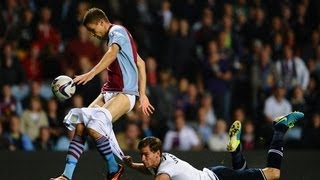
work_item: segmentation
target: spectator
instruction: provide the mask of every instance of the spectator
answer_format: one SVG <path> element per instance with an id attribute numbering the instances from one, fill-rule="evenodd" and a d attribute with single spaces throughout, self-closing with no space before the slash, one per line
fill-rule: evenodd
<path id="1" fill-rule="evenodd" d="M 94 43 L 90 40 L 89 32 L 85 29 L 86 28 L 82 25 L 78 27 L 78 36 L 69 41 L 66 47 L 63 57 L 64 61 L 62 61 L 62 66 L 66 68 L 70 68 L 74 69 L 75 73 L 80 71 L 80 61 L 79 61 L 81 57 L 87 57 L 90 62 L 90 64 L 96 64 L 99 59 L 102 55 L 102 49 L 96 47 Z"/>
<path id="2" fill-rule="evenodd" d="M 2 86 L 2 94 L 0 94 L 0 122 L 7 122 L 9 121 L 9 117 L 15 114 L 20 115 L 21 115 L 23 109 L 21 104 L 20 101 L 16 100 L 14 96 L 13 98 L 11 86 L 12 85 L 6 84 Z"/>
<path id="3" fill-rule="evenodd" d="M 287 45 L 284 48 L 284 55 L 283 59 L 277 61 L 276 64 L 276 81 L 282 83 L 287 88 L 289 93 L 292 92 L 292 91 L 295 86 L 299 86 L 305 91 L 307 87 L 309 80 L 309 72 L 305 64 L 302 59 L 298 57 L 294 57 L 293 51 L 294 50 Z"/>
<path id="4" fill-rule="evenodd" d="M 256 145 L 255 126 L 253 122 L 248 120 L 249 121 L 244 121 L 243 126 L 243 133 L 241 138 L 243 150 L 247 150 L 246 151 L 250 150 L 254 150 L 256 147 Z"/>
<path id="5" fill-rule="evenodd" d="M 31 98 L 29 107 L 22 113 L 21 118 L 21 132 L 26 133 L 30 138 L 33 141 L 38 137 L 40 132 L 40 128 L 44 126 L 49 126 L 48 119 L 46 114 L 42 107 L 41 101 L 39 98 L 35 97 Z"/>
<path id="6" fill-rule="evenodd" d="M 307 124 L 307 128 L 304 129 L 302 137 L 303 146 L 309 149 L 320 149 L 320 115 L 319 113 L 315 113 L 311 118 L 310 122 Z"/>
<path id="7" fill-rule="evenodd" d="M 52 98 L 48 100 L 46 108 L 46 114 L 48 119 L 50 135 L 54 141 L 55 143 L 57 140 L 64 132 L 65 131 L 63 123 L 63 113 L 59 107 L 59 106 L 58 102 L 56 98 Z"/>
<path id="8" fill-rule="evenodd" d="M 292 105 L 292 109 L 293 111 L 306 112 L 307 108 L 306 110 L 306 103 L 304 95 L 304 93 L 301 87 L 298 86 L 294 88 L 292 97 L 290 101 L 291 105 Z"/>
<path id="9" fill-rule="evenodd" d="M 320 89 L 319 82 L 318 78 L 314 75 L 312 75 L 309 82 L 308 87 L 305 93 L 307 108 L 307 110 L 308 114 L 312 114 L 316 112 L 320 112 Z"/>
<path id="10" fill-rule="evenodd" d="M 201 98 L 201 103 L 200 108 L 202 108 L 205 114 L 205 122 L 208 126 L 213 127 L 215 124 L 217 120 L 217 118 L 215 112 L 214 103 L 212 95 L 209 93 L 207 92 L 203 94 Z"/>
<path id="11" fill-rule="evenodd" d="M 54 52 L 58 52 L 59 44 L 61 43 L 61 39 L 59 31 L 52 25 L 52 11 L 50 7 L 46 6 L 41 8 L 40 16 L 40 20 L 37 25 L 37 40 L 42 48 L 48 48 L 52 47 L 54 51 Z"/>
<path id="12" fill-rule="evenodd" d="M 0 66 L 0 85 L 3 84 L 17 85 L 25 82 L 25 73 L 19 60 L 15 55 L 12 44 L 8 42 L 3 46 L 3 53 L 1 53 L 0 60 L 1 65 Z"/>
<path id="13" fill-rule="evenodd" d="M 155 132 L 154 128 L 155 118 L 154 120 L 153 116 L 148 116 L 144 114 L 140 111 L 139 110 L 139 114 L 141 119 L 141 138 L 143 138 L 149 136 L 154 136 Z"/>
<path id="14" fill-rule="evenodd" d="M 8 139 L 4 134 L 3 123 L 0 122 L 0 151 L 5 150 L 9 150 L 10 148 L 10 144 Z"/>
<path id="15" fill-rule="evenodd" d="M 268 40 L 268 30 L 267 19 L 266 13 L 264 9 L 260 7 L 256 7 L 258 8 L 253 8 L 253 19 L 250 20 L 247 24 L 245 28 L 245 32 L 246 32 L 245 36 L 246 42 L 247 45 L 251 44 L 253 41 L 257 39 L 262 41 L 265 42 Z"/>
<path id="16" fill-rule="evenodd" d="M 190 126 L 186 125 L 185 117 L 183 113 L 181 111 L 180 113 L 176 112 L 177 114 L 175 117 L 175 128 L 167 132 L 164 139 L 164 145 L 163 147 L 165 151 L 176 150 L 186 151 L 191 150 L 200 150 L 201 146 L 200 141 L 196 133 Z M 181 110 L 176 110 L 179 111 Z"/>
<path id="17" fill-rule="evenodd" d="M 221 152 L 222 151 L 226 151 L 226 146 L 229 140 L 229 136 L 227 130 L 227 123 L 222 119 L 218 119 L 217 122 L 214 127 L 212 135 L 210 136 L 208 141 L 209 149 L 213 151 L 217 151 Z"/>
<path id="18" fill-rule="evenodd" d="M 10 150 L 13 151 L 21 150 L 24 151 L 33 151 L 34 149 L 34 147 L 31 140 L 27 134 L 23 133 L 20 129 L 20 120 L 18 116 L 14 115 L 12 116 L 11 117 L 9 123 L 9 130 L 4 134 L 7 138 L 9 140 L 10 146 Z"/>
<path id="19" fill-rule="evenodd" d="M 30 48 L 30 52 L 27 55 L 22 61 L 22 64 L 27 76 L 26 76 L 28 81 L 42 81 L 43 79 L 43 70 L 42 61 L 40 58 L 40 45 L 37 43 L 33 43 Z"/>
<path id="20" fill-rule="evenodd" d="M 229 118 L 229 110 L 231 101 L 231 87 L 232 73 L 230 63 L 228 59 L 224 59 L 219 52 L 218 45 L 216 41 L 210 41 L 208 45 L 209 54 L 206 60 L 203 65 L 203 75 L 205 84 L 205 88 L 212 94 L 215 101 L 215 107 L 217 107 L 217 117 L 226 117 L 223 119 Z"/>
<path id="21" fill-rule="evenodd" d="M 276 82 L 274 74 L 275 74 L 275 70 L 276 70 L 273 62 L 272 61 L 270 51 L 265 50 L 267 49 L 262 49 L 259 54 L 258 61 L 254 62 L 251 68 L 251 79 L 253 102 L 252 101 L 253 107 L 253 111 L 256 112 L 260 110 L 258 109 L 262 109 L 264 101 L 266 100 L 266 98 L 270 96 L 272 92 L 272 88 L 273 88 Z"/>
<path id="22" fill-rule="evenodd" d="M 61 34 L 63 40 L 68 40 L 74 36 L 76 34 L 77 30 L 76 30 L 79 24 L 76 18 L 77 14 L 77 13 L 76 9 L 79 2 L 78 1 L 68 0 L 62 0 L 64 1 L 52 2 L 48 2 L 46 3 L 51 3 L 49 7 L 52 7 L 52 15 L 53 13 L 52 19 L 53 25 L 59 29 L 57 29 Z"/>
<path id="23" fill-rule="evenodd" d="M 31 9 L 27 8 L 25 9 L 24 9 L 22 13 L 22 17 L 19 19 L 19 23 L 16 29 L 17 29 L 15 35 L 16 37 L 17 35 L 18 47 L 18 48 L 24 51 L 28 51 L 30 48 L 30 46 L 35 39 L 36 34 L 36 19 L 35 15 L 32 11 Z"/>
<path id="24" fill-rule="evenodd" d="M 273 51 L 272 58 L 275 61 L 282 58 L 282 54 L 284 46 L 284 38 L 283 34 L 279 33 L 276 33 L 272 38 L 272 43 L 271 41 L 272 49 L 272 53 Z"/>
<path id="25" fill-rule="evenodd" d="M 124 132 L 117 133 L 116 136 L 117 139 L 119 143 L 120 148 L 123 150 L 137 150 L 138 144 L 140 140 L 139 135 L 140 137 L 140 133 L 141 135 L 139 127 L 136 123 L 132 122 L 128 122 L 127 124 Z"/>
<path id="26" fill-rule="evenodd" d="M 195 39 L 197 53 L 200 58 L 204 58 L 202 57 L 207 54 L 208 51 L 207 46 L 208 42 L 215 38 L 215 36 L 217 29 L 215 22 L 213 11 L 209 8 L 207 7 L 202 10 L 201 20 L 193 25 L 192 31 L 194 35 L 194 39 Z"/>
<path id="27" fill-rule="evenodd" d="M 200 92 L 199 92 L 197 87 L 196 84 L 192 83 L 190 83 L 188 87 L 187 93 L 186 93 L 184 97 L 182 97 L 181 104 L 182 109 L 184 112 L 186 117 L 186 121 L 189 125 L 193 126 L 196 124 L 197 114 L 198 109 L 200 105 Z"/>
<path id="28" fill-rule="evenodd" d="M 147 81 L 147 85 L 151 87 L 155 87 L 157 84 L 158 83 L 157 68 L 158 67 L 157 62 L 155 58 L 151 56 L 147 57 L 145 61 L 146 61 L 146 65 Z"/>
<path id="29" fill-rule="evenodd" d="M 245 107 L 238 107 L 234 109 L 233 114 L 233 119 L 236 120 L 241 121 L 239 122 L 243 123 L 248 120 L 248 118 L 246 114 L 246 112 L 244 108 Z"/>
<path id="30" fill-rule="evenodd" d="M 186 78 L 194 80 L 195 77 L 188 72 L 193 71 L 195 72 L 199 70 L 198 69 L 195 59 L 195 42 L 190 30 L 188 21 L 186 19 L 182 19 L 177 22 L 179 27 L 178 26 L 178 31 L 176 35 L 169 39 L 169 40 L 166 44 L 167 52 L 166 56 L 167 54 L 168 61 L 171 61 L 170 69 L 172 70 L 174 76 L 179 79 L 183 77 L 188 77 Z"/>
<path id="31" fill-rule="evenodd" d="M 290 103 L 285 97 L 286 92 L 286 88 L 282 85 L 279 84 L 275 86 L 273 94 L 266 99 L 264 107 L 264 114 L 266 118 L 268 124 L 271 124 L 275 118 L 284 114 L 287 114 L 291 112 L 292 111 L 292 107 Z"/>
<path id="32" fill-rule="evenodd" d="M 89 106 L 91 102 L 93 102 L 100 92 L 101 87 L 100 82 L 100 78 L 99 76 L 95 76 L 91 81 L 86 84 L 86 86 L 78 86 L 77 89 L 77 93 L 82 94 L 80 95 L 84 98 L 83 99 L 84 106 Z M 79 61 L 80 68 L 77 74 L 81 74 L 89 72 L 92 67 L 93 67 L 92 63 L 88 57 L 86 56 L 80 56 L 78 60 L 76 61 Z M 86 93 L 89 92 L 90 90 L 90 93 Z"/>
<path id="33" fill-rule="evenodd" d="M 319 47 L 320 43 L 320 32 L 317 30 L 313 30 L 313 32 L 311 34 L 311 40 L 305 43 L 307 44 L 303 47 L 302 48 L 302 56 L 301 56 L 303 60 L 309 61 L 309 59 L 314 58 L 316 54 L 316 49 Z"/>
<path id="34" fill-rule="evenodd" d="M 7 36 L 5 37 L 11 39 L 12 36 L 9 36 L 11 31 L 19 22 L 19 16 L 20 10 L 18 7 L 19 4 L 18 3 L 16 0 L 6 0 L 4 4 L 4 7 L 1 12 L 0 19 L 1 17 L 4 21 L 4 31 Z"/>
<path id="35" fill-rule="evenodd" d="M 39 136 L 35 139 L 34 146 L 36 150 L 45 151 L 49 151 L 53 150 L 53 142 L 51 138 L 50 131 L 49 127 L 40 127 L 39 134 Z"/>
<path id="36" fill-rule="evenodd" d="M 30 92 L 22 101 L 22 105 L 24 110 L 28 108 L 29 108 L 30 104 L 32 98 L 38 98 L 40 100 L 42 107 L 44 107 L 46 103 L 46 100 L 44 94 L 42 92 L 42 86 L 43 86 L 42 82 L 38 81 L 31 81 L 30 84 Z"/>
<path id="37" fill-rule="evenodd" d="M 208 146 L 208 142 L 209 138 L 211 135 L 212 127 L 214 126 L 210 126 L 207 122 L 207 115 L 206 111 L 204 107 L 202 107 L 198 109 L 198 113 L 196 130 L 204 147 L 206 147 Z"/>
<path id="38" fill-rule="evenodd" d="M 166 69 L 167 70 L 161 70 L 159 74 L 159 82 L 157 86 L 153 88 L 150 88 L 151 97 L 150 98 L 151 102 L 153 102 L 155 107 L 156 108 L 158 113 L 155 114 L 156 119 L 160 122 L 159 126 L 166 126 L 169 121 L 173 115 L 175 106 L 175 98 L 177 93 L 177 89 L 173 83 L 174 78 L 170 70 Z"/>

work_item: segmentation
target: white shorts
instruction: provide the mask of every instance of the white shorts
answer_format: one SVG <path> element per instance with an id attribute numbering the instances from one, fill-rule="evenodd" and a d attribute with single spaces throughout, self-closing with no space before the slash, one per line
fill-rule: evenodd
<path id="1" fill-rule="evenodd" d="M 104 101 L 107 102 L 114 97 L 120 93 L 123 93 L 121 92 L 105 92 L 104 94 L 103 92 Z M 134 106 L 136 101 L 136 97 L 135 95 L 125 94 L 128 98 L 130 103 L 130 107 L 128 111 L 129 113 L 133 108 Z"/>
<path id="2" fill-rule="evenodd" d="M 96 125 L 100 125 L 95 128 L 94 129 L 98 132 L 103 135 L 109 135 L 112 129 L 111 115 L 110 112 L 103 108 L 72 108 L 69 112 L 65 117 L 63 122 L 68 129 L 72 131 L 75 130 L 77 124 L 82 123 L 87 127 L 88 127 L 90 123 L 96 122 Z"/>
<path id="3" fill-rule="evenodd" d="M 100 134 L 105 136 L 109 138 L 112 151 L 118 157 L 122 160 L 122 158 L 124 154 L 120 148 L 117 141 L 113 130 L 113 126 L 111 120 L 111 116 L 110 112 L 103 108 L 72 108 L 69 112 L 65 117 L 63 123 L 64 121 L 65 126 L 71 131 L 75 130 L 77 124 L 82 123 L 87 127 L 89 127 L 93 129 L 99 133 Z"/>

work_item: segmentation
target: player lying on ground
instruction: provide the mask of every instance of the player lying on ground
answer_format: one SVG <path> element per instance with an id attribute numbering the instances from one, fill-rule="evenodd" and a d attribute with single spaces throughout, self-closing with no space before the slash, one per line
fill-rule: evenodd
<path id="1" fill-rule="evenodd" d="M 280 178 L 280 169 L 283 156 L 283 148 L 284 142 L 283 138 L 288 128 L 293 127 L 296 122 L 304 116 L 304 114 L 299 112 L 293 112 L 289 114 L 278 118 L 274 120 L 274 130 L 275 130 L 271 144 L 268 152 L 266 168 L 261 169 L 257 168 L 248 168 L 240 147 L 241 124 L 239 121 L 235 121 L 232 125 L 229 131 L 230 139 L 226 149 L 231 152 L 233 169 L 223 166 L 217 166 L 205 168 L 201 171 L 195 168 L 185 161 L 178 158 L 171 154 L 162 152 L 162 143 L 157 137 L 147 137 L 140 141 L 138 147 L 140 151 L 142 163 L 134 163 L 131 157 L 127 156 L 123 159 L 127 166 L 146 174 L 154 175 L 156 180 L 275 180 Z"/>

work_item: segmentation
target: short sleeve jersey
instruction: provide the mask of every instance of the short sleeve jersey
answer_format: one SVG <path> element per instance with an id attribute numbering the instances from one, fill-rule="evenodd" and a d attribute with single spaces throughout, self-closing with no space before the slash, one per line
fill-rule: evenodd
<path id="1" fill-rule="evenodd" d="M 109 91 L 115 92 L 122 92 L 133 95 L 139 95 L 138 90 L 138 80 L 137 57 L 137 53 L 135 44 L 133 39 L 131 35 L 125 27 L 118 25 L 112 25 L 109 30 L 108 35 L 108 46 L 111 46 L 113 44 L 117 44 L 120 49 L 115 60 L 111 63 L 107 69 L 108 71 L 108 79 L 102 88 L 102 93 Z"/>
<path id="2" fill-rule="evenodd" d="M 157 171 L 154 171 L 150 169 L 148 170 L 155 175 L 166 174 L 170 177 L 171 180 L 219 180 L 218 178 L 213 172 L 206 168 L 203 169 L 203 171 L 199 170 L 195 168 L 185 161 L 182 160 L 171 154 L 167 153 L 163 153 L 162 156 L 160 166 L 159 166 Z"/>

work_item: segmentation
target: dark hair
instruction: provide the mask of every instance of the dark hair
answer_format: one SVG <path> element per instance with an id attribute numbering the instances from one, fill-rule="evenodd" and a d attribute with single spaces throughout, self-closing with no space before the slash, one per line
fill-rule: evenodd
<path id="1" fill-rule="evenodd" d="M 138 145 L 138 149 L 141 150 L 141 149 L 149 146 L 150 150 L 153 152 L 161 151 L 159 152 L 162 153 L 162 143 L 160 139 L 152 136 L 148 136 L 150 137 L 146 137 L 141 140 Z"/>
<path id="2" fill-rule="evenodd" d="M 89 23 L 93 23 L 97 22 L 102 19 L 107 20 L 105 21 L 109 22 L 109 20 L 106 15 L 101 9 L 97 8 L 91 8 L 85 13 L 82 24 L 87 27 L 87 26 Z"/>

